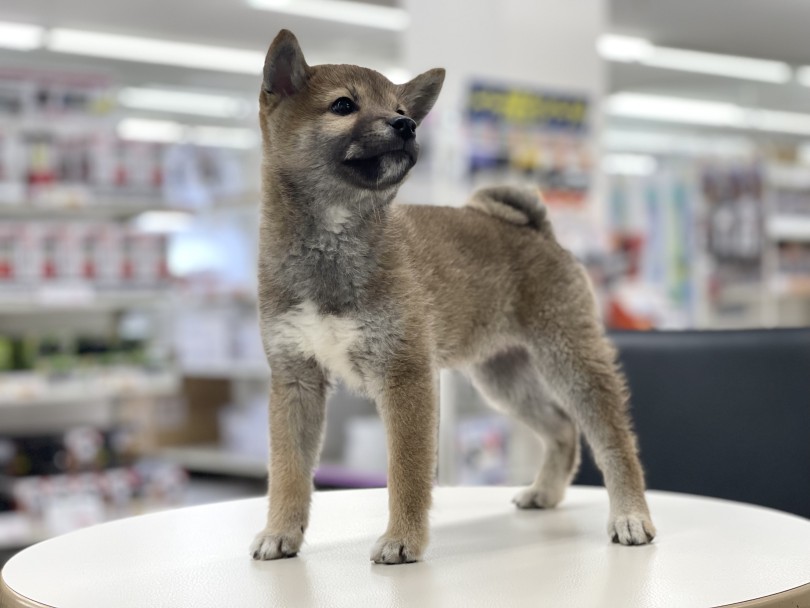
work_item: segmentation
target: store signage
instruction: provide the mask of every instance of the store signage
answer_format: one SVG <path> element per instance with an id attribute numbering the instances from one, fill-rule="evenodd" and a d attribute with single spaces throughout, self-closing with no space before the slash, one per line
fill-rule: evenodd
<path id="1" fill-rule="evenodd" d="M 554 130 L 564 130 L 580 132 L 587 130 L 587 122 L 589 106 L 587 97 L 575 95 L 569 95 L 501 86 L 496 86 L 480 83 L 474 83 L 471 88 L 467 109 L 469 119 L 476 121 L 486 119 Z"/>

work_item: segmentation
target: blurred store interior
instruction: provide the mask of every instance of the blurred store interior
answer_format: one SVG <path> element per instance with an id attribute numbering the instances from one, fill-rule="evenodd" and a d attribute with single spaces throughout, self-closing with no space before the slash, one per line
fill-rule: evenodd
<path id="1" fill-rule="evenodd" d="M 613 330 L 778 328 L 810 326 L 810 45 L 807 41 L 810 5 L 792 0 L 560 0 L 479 2 L 415 0 L 4 0 L 0 6 L 0 559 L 37 540 L 108 519 L 169 507 L 262 494 L 266 475 L 268 374 L 256 320 L 256 272 L 260 142 L 256 117 L 261 68 L 267 46 L 281 27 L 295 32 L 310 63 L 354 63 L 377 69 L 398 83 L 436 65 L 449 71 L 439 103 L 419 130 L 424 154 L 398 199 L 413 204 L 461 205 L 477 185 L 500 182 L 537 184 L 543 191 L 559 237 L 589 268 L 607 327 Z M 442 483 L 520 483 L 533 476 L 533 446 L 527 432 L 486 410 L 462 376 L 445 375 L 439 475 Z M 329 411 L 328 431 L 315 485 L 324 489 L 385 485 L 385 438 L 373 404 L 338 388 Z"/>

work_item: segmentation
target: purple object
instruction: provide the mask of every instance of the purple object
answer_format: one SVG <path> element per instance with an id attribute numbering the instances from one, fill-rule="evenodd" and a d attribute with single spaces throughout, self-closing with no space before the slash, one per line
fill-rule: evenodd
<path id="1" fill-rule="evenodd" d="M 358 471 L 349 469 L 341 465 L 331 464 L 321 464 L 314 473 L 314 480 L 317 485 L 333 487 L 348 488 L 378 488 L 387 486 L 387 479 L 386 475 L 382 473 L 366 472 Z"/>

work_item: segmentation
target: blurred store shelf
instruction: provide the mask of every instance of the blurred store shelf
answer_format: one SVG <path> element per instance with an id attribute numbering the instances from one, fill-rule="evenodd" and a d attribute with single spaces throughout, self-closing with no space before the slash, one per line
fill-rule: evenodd
<path id="1" fill-rule="evenodd" d="M 47 539 L 49 536 L 42 527 L 35 522 L 31 517 L 23 513 L 12 511 L 10 512 L 0 512 L 0 551 L 8 551 L 17 549 L 21 549 L 25 547 Z"/>
<path id="2" fill-rule="evenodd" d="M 788 297 L 810 297 L 810 277 L 795 276 L 778 276 L 773 278 L 771 290 L 779 296 Z"/>
<path id="3" fill-rule="evenodd" d="M 802 165 L 771 163 L 766 167 L 766 176 L 769 183 L 773 186 L 778 188 L 797 189 L 810 189 L 810 167 Z"/>
<path id="4" fill-rule="evenodd" d="M 175 209 L 166 205 L 160 200 L 145 201 L 136 200 L 107 201 L 96 203 L 90 203 L 76 200 L 73 204 L 53 205 L 44 205 L 25 202 L 17 204 L 0 204 L 0 219 L 21 220 L 39 220 L 94 219 L 104 220 L 119 219 L 126 219 L 147 211 L 171 211 Z"/>
<path id="5" fill-rule="evenodd" d="M 155 512 L 181 506 L 192 506 L 243 498 L 261 496 L 265 491 L 264 484 L 258 481 L 233 479 L 224 480 L 201 477 L 192 477 L 185 488 L 181 504 L 174 505 L 153 501 L 139 501 L 122 510 L 106 513 L 103 521 L 111 521 L 119 518 Z M 53 536 L 42 519 L 33 517 L 29 514 L 17 511 L 0 512 L 0 551 L 14 551 L 47 539 Z"/>
<path id="6" fill-rule="evenodd" d="M 177 446 L 163 448 L 156 454 L 159 458 L 173 462 L 192 472 L 206 473 L 237 476 L 252 478 L 264 478 L 267 474 L 267 463 L 263 460 L 250 455 L 241 454 L 229 451 L 216 444 Z"/>
<path id="7" fill-rule="evenodd" d="M 767 233 L 771 239 L 779 241 L 804 242 L 810 242 L 810 216 L 802 215 L 776 215 L 768 219 L 767 228 Z"/>
<path id="8" fill-rule="evenodd" d="M 232 362 L 217 364 L 196 364 L 184 366 L 182 372 L 184 376 L 194 378 L 215 378 L 241 380 L 269 380 L 270 376 L 270 372 L 269 367 L 265 364 L 251 361 L 246 363 Z"/>
<path id="9" fill-rule="evenodd" d="M 174 397 L 180 393 L 180 376 L 173 371 L 148 371 L 131 368 L 109 369 L 103 368 L 93 372 L 85 372 L 60 376 L 47 375 L 37 372 L 10 372 L 0 373 L 0 429 L 5 433 L 32 433 L 42 431 L 53 431 L 77 426 L 110 427 L 119 420 L 119 404 L 123 401 L 155 400 Z"/>
<path id="10" fill-rule="evenodd" d="M 232 452 L 216 444 L 206 445 L 175 446 L 161 449 L 158 453 L 159 458 L 179 464 L 191 472 L 244 477 L 262 479 L 267 476 L 267 463 L 264 459 L 249 455 Z M 382 487 L 386 486 L 386 475 L 378 472 L 362 471 L 354 470 L 340 463 L 322 462 L 316 470 L 314 477 L 316 485 L 333 488 L 359 488 Z"/>
<path id="11" fill-rule="evenodd" d="M 126 309 L 159 307 L 167 303 L 167 291 L 163 289 L 143 289 L 111 290 L 97 289 L 91 286 L 77 285 L 73 286 L 64 286 L 42 287 L 33 290 L 21 289 L 7 289 L 0 297 L 0 315 L 17 314 L 51 314 L 55 311 L 64 312 L 74 311 L 91 312 L 109 312 Z"/>
<path id="12" fill-rule="evenodd" d="M 22 407 L 27 408 L 43 405 L 67 405 L 127 397 L 156 397 L 176 394 L 180 387 L 178 375 L 172 371 L 148 371 L 123 366 L 122 368 L 102 368 L 92 371 L 87 371 L 53 379 L 39 372 L 10 372 L 0 373 L 0 408 Z"/>
<path id="13" fill-rule="evenodd" d="M 210 204 L 190 206 L 171 203 L 161 198 L 134 199 L 111 197 L 94 194 L 72 197 L 60 196 L 56 202 L 43 202 L 23 200 L 17 201 L 0 201 L 0 220 L 57 220 L 76 219 L 125 220 L 140 214 L 153 211 L 164 212 L 203 213 L 212 211 L 247 210 L 258 210 L 261 198 L 259 192 L 247 192 L 242 194 L 223 197 L 214 201 Z"/>

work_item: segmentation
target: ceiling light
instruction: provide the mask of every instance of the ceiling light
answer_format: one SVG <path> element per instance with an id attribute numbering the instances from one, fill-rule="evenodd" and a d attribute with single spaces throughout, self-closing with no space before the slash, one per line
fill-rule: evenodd
<path id="1" fill-rule="evenodd" d="M 653 46 L 651 42 L 645 39 L 639 38 L 607 34 L 599 37 L 597 41 L 597 49 L 600 56 L 605 59 L 613 61 L 628 62 L 639 61 L 643 58 L 647 57 L 653 52 Z"/>
<path id="2" fill-rule="evenodd" d="M 810 135 L 810 114 L 799 113 L 753 108 L 747 108 L 728 103 L 685 99 L 635 93 L 618 93 L 609 97 L 606 103 L 606 113 L 615 116 L 663 122 L 681 123 L 802 135 Z"/>
<path id="3" fill-rule="evenodd" d="M 750 58 L 680 49 L 660 47 L 654 47 L 654 51 L 650 57 L 640 62 L 649 66 L 749 80 L 782 84 L 790 81 L 792 77 L 792 70 L 788 64 L 776 61 Z"/>
<path id="4" fill-rule="evenodd" d="M 608 154 L 603 157 L 602 162 L 602 167 L 605 173 L 626 175 L 645 176 L 654 173 L 657 167 L 657 162 L 654 157 L 647 155 L 625 154 Z"/>
<path id="5" fill-rule="evenodd" d="M 695 156 L 715 156 L 748 158 L 756 154 L 756 145 L 749 139 L 742 136 L 696 134 L 667 131 L 645 131 L 609 128 L 604 131 L 602 141 L 605 149 L 613 151 L 655 154 Z"/>
<path id="6" fill-rule="evenodd" d="M 617 93 L 609 97 L 607 101 L 607 111 L 611 115 L 667 122 L 695 124 L 741 128 L 745 126 L 745 110 L 731 103 L 702 101 L 633 93 Z"/>
<path id="7" fill-rule="evenodd" d="M 189 143 L 202 146 L 221 147 L 241 149 L 252 149 L 258 145 L 258 136 L 253 129 L 196 125 L 186 125 L 172 121 L 135 118 L 126 118 L 119 123 L 117 129 L 118 136 L 125 140 L 164 143 Z"/>
<path id="8" fill-rule="evenodd" d="M 35 25 L 7 22 L 0 22 L 0 47 L 17 50 L 31 50 L 41 47 L 44 36 L 44 28 Z"/>
<path id="9" fill-rule="evenodd" d="M 172 90 L 156 88 L 142 88 L 131 87 L 120 90 L 118 97 L 119 103 L 125 107 L 134 109 L 199 115 L 222 118 L 238 118 L 246 115 L 249 105 L 246 100 L 230 96 L 197 92 Z"/>
<path id="10" fill-rule="evenodd" d="M 406 10 L 399 8 L 345 0 L 247 0 L 248 4 L 255 9 L 267 10 L 290 15 L 312 18 L 393 31 L 403 31 L 410 25 L 410 16 Z"/>
<path id="11" fill-rule="evenodd" d="M 47 43 L 48 50 L 59 52 L 139 62 L 171 65 L 210 70 L 259 75 L 262 69 L 265 53 L 247 50 L 103 33 L 57 28 L 50 31 Z"/>
<path id="12" fill-rule="evenodd" d="M 597 50 L 603 58 L 612 61 L 638 63 L 646 66 L 765 82 L 778 83 L 788 83 L 792 77 L 792 71 L 789 65 L 783 62 L 682 49 L 656 46 L 646 39 L 607 34 L 600 37 L 597 42 Z"/>
<path id="13" fill-rule="evenodd" d="M 183 126 L 176 122 L 170 121 L 132 118 L 128 118 L 121 121 L 117 127 L 117 133 L 119 137 L 126 140 L 155 142 L 158 143 L 175 143 L 183 141 L 184 131 Z"/>

